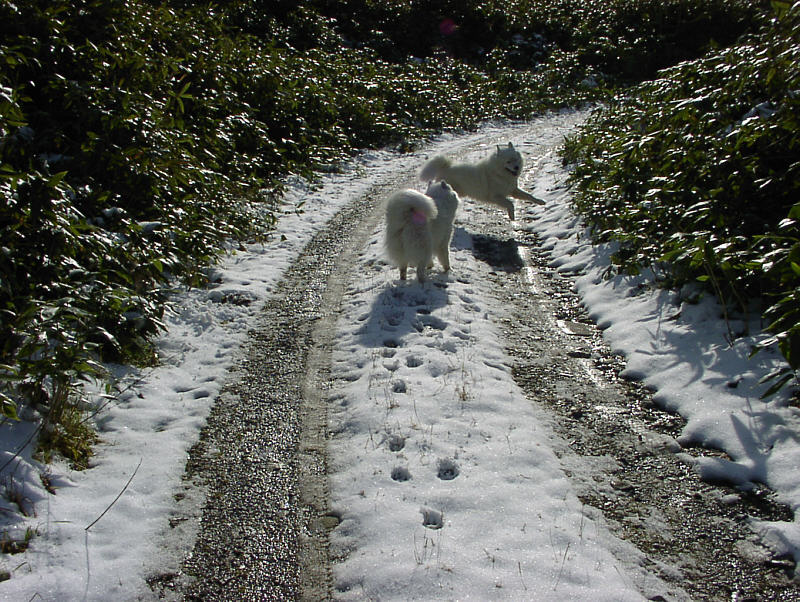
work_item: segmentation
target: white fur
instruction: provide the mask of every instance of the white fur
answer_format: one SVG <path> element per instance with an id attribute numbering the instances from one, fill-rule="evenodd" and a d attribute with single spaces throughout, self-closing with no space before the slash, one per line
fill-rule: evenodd
<path id="1" fill-rule="evenodd" d="M 518 187 L 518 178 L 522 171 L 523 161 L 521 154 L 510 143 L 504 148 L 497 146 L 496 152 L 475 164 L 461 163 L 454 163 L 446 157 L 441 155 L 434 156 L 424 164 L 419 173 L 419 179 L 425 182 L 435 180 L 446 180 L 459 195 L 494 204 L 507 210 L 510 220 L 515 219 L 513 202 L 507 197 L 530 201 L 543 205 L 544 202 Z"/>
<path id="2" fill-rule="evenodd" d="M 458 196 L 446 182 L 431 182 L 425 195 L 413 190 L 405 190 L 395 193 L 388 199 L 386 207 L 386 250 L 391 260 L 399 266 L 401 279 L 406 280 L 408 265 L 415 266 L 418 282 L 424 282 L 426 278 L 426 269 L 432 267 L 434 254 L 446 272 L 450 270 L 449 247 L 453 232 L 453 225 L 458 204 Z M 414 216 L 415 210 L 417 214 L 416 220 Z"/>

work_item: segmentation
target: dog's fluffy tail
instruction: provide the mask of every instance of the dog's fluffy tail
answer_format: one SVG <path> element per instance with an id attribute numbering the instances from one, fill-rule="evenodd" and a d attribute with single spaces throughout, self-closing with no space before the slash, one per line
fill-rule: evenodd
<path id="1" fill-rule="evenodd" d="M 387 228 L 400 230 L 407 225 L 418 226 L 424 226 L 428 220 L 434 219 L 438 213 L 435 203 L 431 198 L 411 189 L 397 192 L 388 199 L 386 207 Z"/>
<path id="2" fill-rule="evenodd" d="M 435 180 L 441 180 L 446 179 L 443 172 L 451 166 L 451 160 L 442 155 L 436 155 L 426 162 L 419 171 L 418 176 L 419 180 L 423 182 L 429 182 Z"/>
<path id="3" fill-rule="evenodd" d="M 386 249 L 390 258 L 401 267 L 401 274 L 404 266 L 411 265 L 417 268 L 420 281 L 424 280 L 424 271 L 431 258 L 432 244 L 429 222 L 437 216 L 437 209 L 434 200 L 414 190 L 404 190 L 394 194 L 388 199 L 386 207 Z"/>

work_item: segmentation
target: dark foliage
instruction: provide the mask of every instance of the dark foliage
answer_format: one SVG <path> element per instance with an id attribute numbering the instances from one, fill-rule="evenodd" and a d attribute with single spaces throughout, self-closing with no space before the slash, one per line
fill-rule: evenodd
<path id="1" fill-rule="evenodd" d="M 577 188 L 576 207 L 585 216 L 598 240 L 620 242 L 616 261 L 623 270 L 634 271 L 655 264 L 669 273 L 667 283 L 676 286 L 700 280 L 724 302 L 746 309 L 752 299 L 766 299 L 766 316 L 789 366 L 778 375 L 777 388 L 791 380 L 800 366 L 800 101 L 800 6 L 794 8 L 736 45 L 662 71 L 658 78 L 614 99 L 604 110 L 598 112 L 579 136 L 568 144 L 567 159 L 576 163 L 573 181 Z"/>
<path id="2" fill-rule="evenodd" d="M 180 0 L 31 0 L 0 4 L 0 226 L 3 235 L 0 247 L 0 402 L 3 415 L 14 416 L 20 399 L 44 409 L 56 421 L 78 380 L 102 376 L 102 361 L 148 361 L 152 337 L 161 327 L 168 291 L 179 284 L 202 285 L 205 271 L 227 241 L 268 236 L 284 176 L 293 172 L 312 178 L 315 170 L 329 169 L 360 148 L 393 145 L 404 148 L 437 130 L 472 127 L 489 118 L 525 118 L 544 109 L 601 98 L 615 81 L 640 78 L 675 60 L 697 56 L 714 44 L 725 44 L 752 25 L 755 13 L 750 3 L 733 0 L 621 0 L 605 3 L 583 0 L 485 2 L 344 0 L 202 3 Z"/>

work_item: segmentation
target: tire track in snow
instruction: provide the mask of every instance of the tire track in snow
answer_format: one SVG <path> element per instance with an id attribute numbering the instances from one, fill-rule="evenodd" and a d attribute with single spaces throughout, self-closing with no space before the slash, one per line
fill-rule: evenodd
<path id="1" fill-rule="evenodd" d="M 416 185 L 414 170 L 395 174 L 376 183 L 372 189 L 340 210 L 318 234 L 314 235 L 271 294 L 242 352 L 244 358 L 232 372 L 228 382 L 216 401 L 197 442 L 190 450 L 183 491 L 177 495 L 176 526 L 198 522 L 196 532 L 189 528 L 176 529 L 176 541 L 169 544 L 175 554 L 185 555 L 181 570 L 151 577 L 150 584 L 160 597 L 168 599 L 207 600 L 244 599 L 276 600 L 295 599 L 319 600 L 328 598 L 331 590 L 328 532 L 338 521 L 328 512 L 326 451 L 327 417 L 324 395 L 328 385 L 331 346 L 345 284 L 354 278 L 355 257 L 361 252 L 370 233 L 383 218 L 383 200 L 395 190 Z"/>

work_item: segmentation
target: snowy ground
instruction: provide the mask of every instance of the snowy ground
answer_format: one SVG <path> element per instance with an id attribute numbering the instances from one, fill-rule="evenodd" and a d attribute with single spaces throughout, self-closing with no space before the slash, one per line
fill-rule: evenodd
<path id="1" fill-rule="evenodd" d="M 467 200 L 458 212 L 452 276 L 437 276 L 429 284 L 398 283 L 396 270 L 384 262 L 378 229 L 359 259 L 359 280 L 348 289 L 333 358 L 337 386 L 331 400 L 331 505 L 342 521 L 332 534 L 332 551 L 344 557 L 334 568 L 338 595 L 345 599 L 440 599 L 635 600 L 650 592 L 668 594 L 638 569 L 635 551 L 605 532 L 600 515 L 581 505 L 549 445 L 552 436 L 537 418 L 539 412 L 515 385 L 495 323 L 505 309 L 493 305 L 464 231 L 477 207 Z M 148 591 L 143 578 L 160 563 L 157 544 L 166 527 L 187 454 L 261 304 L 308 239 L 345 203 L 368 190 L 372 182 L 420 164 L 423 156 L 371 152 L 346 173 L 326 176 L 322 189 L 311 192 L 298 183 L 287 201 L 304 201 L 304 213 L 286 212 L 272 241 L 232 255 L 218 268 L 216 288 L 179 295 L 160 345 L 161 366 L 141 371 L 117 370 L 124 392 L 96 416 L 102 440 L 92 470 L 76 473 L 60 462 L 46 467 L 31 459 L 29 423 L 0 426 L 0 519 L 9 538 L 35 533 L 27 553 L 1 556 L 0 567 L 12 576 L 0 585 L 0 599 L 85 600 L 135 599 Z M 655 388 L 657 401 L 689 418 L 683 439 L 724 448 L 732 460 L 704 459 L 696 467 L 707 476 L 724 475 L 745 487 L 753 480 L 768 483 L 796 512 L 800 499 L 799 413 L 781 400 L 761 402 L 757 381 L 778 359 L 766 353 L 747 361 L 752 338 L 740 338 L 732 348 L 725 341 L 726 329 L 713 302 L 683 303 L 673 293 L 643 290 L 638 279 L 601 280 L 608 251 L 579 241 L 580 225 L 567 210 L 568 192 L 560 185 L 564 172 L 550 149 L 577 120 L 573 113 L 545 117 L 552 127 L 549 141 L 531 135 L 534 125 L 492 126 L 465 138 L 443 138 L 425 152 L 447 152 L 479 140 L 514 141 L 528 161 L 524 186 L 548 202 L 538 213 L 537 227 L 559 270 L 581 272 L 576 285 L 612 347 L 628 356 L 628 372 Z M 800 549 L 798 524 L 755 524 L 778 553 Z M 475 158 L 489 151 L 488 145 L 475 149 Z M 41 474 L 56 493 L 46 492 Z"/>

